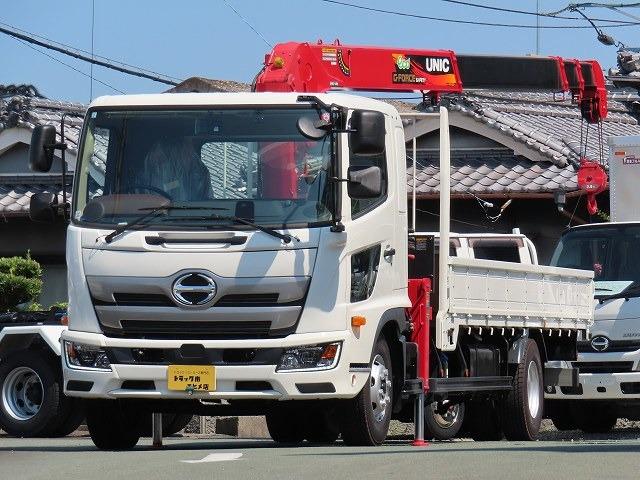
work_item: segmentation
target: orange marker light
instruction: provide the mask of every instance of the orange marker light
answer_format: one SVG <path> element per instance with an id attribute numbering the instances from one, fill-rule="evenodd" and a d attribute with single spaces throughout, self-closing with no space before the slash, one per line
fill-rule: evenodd
<path id="1" fill-rule="evenodd" d="M 352 316 L 351 319 L 351 325 L 354 327 L 361 327 L 365 325 L 366 325 L 366 318 L 363 316 Z"/>
<path id="2" fill-rule="evenodd" d="M 276 68 L 283 68 L 285 63 L 283 58 L 281 57 L 276 57 L 273 62 L 273 67 Z"/>
<path id="3" fill-rule="evenodd" d="M 338 344 L 330 344 L 325 347 L 323 352 L 321 356 L 321 359 L 325 359 L 332 360 L 334 359 L 338 351 Z"/>

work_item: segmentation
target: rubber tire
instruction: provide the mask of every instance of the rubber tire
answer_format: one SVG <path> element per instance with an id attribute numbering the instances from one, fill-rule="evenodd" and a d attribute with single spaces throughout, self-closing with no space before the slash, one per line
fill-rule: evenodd
<path id="1" fill-rule="evenodd" d="M 126 404 L 116 400 L 93 399 L 85 401 L 87 424 L 91 438 L 97 448 L 101 450 L 108 450 L 113 451 L 133 449 L 138 442 L 140 437 L 139 431 L 141 427 L 139 418 L 143 417 L 136 412 L 126 408 Z"/>
<path id="2" fill-rule="evenodd" d="M 163 435 L 168 436 L 174 435 L 178 433 L 184 429 L 191 421 L 194 415 L 190 414 L 175 414 L 173 420 L 165 427 L 163 424 Z"/>
<path id="3" fill-rule="evenodd" d="M 305 438 L 309 443 L 324 444 L 333 444 L 338 438 L 340 434 L 339 426 L 335 416 L 335 409 L 320 406 L 312 409 L 307 414 L 306 419 L 304 424 Z"/>
<path id="4" fill-rule="evenodd" d="M 85 418 L 84 400 L 77 398 L 65 397 L 65 402 L 68 403 L 68 411 L 66 416 L 60 425 L 51 433 L 51 437 L 64 437 L 74 432 L 83 422 Z"/>
<path id="5" fill-rule="evenodd" d="M 617 414 L 615 408 L 607 405 L 602 405 L 597 407 L 587 404 L 576 405 L 573 411 L 573 417 L 579 429 L 586 433 L 608 433 L 614 428 L 617 422 Z"/>
<path id="6" fill-rule="evenodd" d="M 300 413 L 300 407 L 290 402 L 274 405 L 266 412 L 265 416 L 267 427 L 271 437 L 275 442 L 280 443 L 294 444 L 301 443 L 305 437 L 304 422 L 306 421 Z"/>
<path id="7" fill-rule="evenodd" d="M 501 411 L 496 401 L 492 399 L 488 399 L 483 401 L 478 400 L 474 401 L 467 405 L 467 410 L 465 415 L 464 430 L 468 431 L 470 437 L 475 441 L 501 441 L 504 437 Z"/>
<path id="8" fill-rule="evenodd" d="M 373 417 L 370 396 L 370 386 L 368 381 L 354 399 L 344 400 L 340 408 L 340 428 L 344 444 L 351 446 L 378 446 L 386 439 L 391 418 L 393 401 L 393 377 L 391 357 L 389 348 L 385 339 L 381 337 L 376 341 L 370 360 L 370 366 L 377 355 L 381 355 L 388 369 L 391 388 L 390 395 L 391 399 L 382 422 L 377 422 Z"/>
<path id="9" fill-rule="evenodd" d="M 534 340 L 528 339 L 523 360 L 517 365 L 513 380 L 513 385 L 503 403 L 503 413 L 502 425 L 505 436 L 508 440 L 517 440 L 528 441 L 535 440 L 538 434 L 543 416 L 544 403 L 543 380 L 543 370 L 538 346 Z M 535 418 L 531 416 L 529 409 L 527 379 L 528 366 L 533 361 L 537 367 L 539 378 L 539 410 Z"/>
<path id="10" fill-rule="evenodd" d="M 15 437 L 25 437 L 48 436 L 63 422 L 59 415 L 65 399 L 63 392 L 61 369 L 58 364 L 60 359 L 47 352 L 35 350 L 26 350 L 15 353 L 0 363 L 0 429 Z M 8 374 L 16 368 L 22 366 L 29 367 L 38 374 L 43 385 L 43 398 L 39 412 L 29 420 L 17 420 L 7 413 L 1 398 L 2 387 Z"/>
<path id="11" fill-rule="evenodd" d="M 578 427 L 572 412 L 572 407 L 575 402 L 567 401 L 554 401 L 552 402 L 545 402 L 545 406 L 548 407 L 547 415 L 551 420 L 555 428 L 559 431 L 570 431 L 577 430 Z"/>
<path id="12" fill-rule="evenodd" d="M 433 415 L 433 411 L 430 404 L 425 405 L 425 411 L 424 426 L 425 438 L 431 440 L 449 440 L 456 437 L 460 431 L 464 422 L 465 412 L 465 402 L 458 403 L 460 410 L 458 416 L 454 424 L 448 427 L 443 427 L 437 423 Z"/>

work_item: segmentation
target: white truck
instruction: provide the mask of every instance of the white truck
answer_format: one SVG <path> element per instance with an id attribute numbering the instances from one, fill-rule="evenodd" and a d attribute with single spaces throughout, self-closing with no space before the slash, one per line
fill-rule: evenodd
<path id="1" fill-rule="evenodd" d="M 411 418 L 413 405 L 405 400 L 416 375 L 425 380 L 430 405 L 473 400 L 478 423 L 490 421 L 493 430 L 514 439 L 535 439 L 542 415 L 543 385 L 573 384 L 573 370 L 560 362 L 574 359 L 577 332 L 585 334 L 592 320 L 593 272 L 440 255 L 437 268 L 426 237 L 414 237 L 412 276 L 422 283 L 438 270 L 447 273 L 433 278 L 436 319 L 414 314 L 417 307 L 434 307 L 408 291 L 408 256 L 404 137 L 401 117 L 390 104 L 356 96 L 331 93 L 305 98 L 297 94 L 242 93 L 238 94 L 172 94 L 102 97 L 90 105 L 83 130 L 67 239 L 69 278 L 69 329 L 62 332 L 65 394 L 86 399 L 87 422 L 94 444 L 104 449 L 131 448 L 138 442 L 141 413 L 265 414 L 272 437 L 280 441 L 333 441 L 340 433 L 347 444 L 378 444 L 384 440 L 391 417 Z M 32 165 L 39 170 L 49 169 L 55 132 L 47 126 L 34 130 Z M 443 191 L 448 192 L 448 122 L 445 108 L 441 112 Z M 442 195 L 440 238 L 449 238 L 447 194 Z M 49 208 L 54 199 L 38 198 L 32 207 Z M 477 428 L 478 437 L 490 430 L 484 425 Z M 425 371 L 430 358 L 436 374 Z M 420 337 L 431 330 L 431 341 Z"/>
<path id="2" fill-rule="evenodd" d="M 640 172 L 640 136 L 609 137 L 610 221 L 573 227 L 564 233 L 551 260 L 552 265 L 593 270 L 595 275 L 595 320 L 590 337 L 583 337 L 578 346 L 579 385 L 575 387 L 548 388 L 546 394 L 550 414 L 559 429 L 581 429 L 587 432 L 606 432 L 613 428 L 618 418 L 640 419 L 640 220 L 638 213 Z"/>

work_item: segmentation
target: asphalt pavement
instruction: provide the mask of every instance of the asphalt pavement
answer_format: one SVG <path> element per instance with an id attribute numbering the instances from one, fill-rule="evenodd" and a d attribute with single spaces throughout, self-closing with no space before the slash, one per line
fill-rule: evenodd
<path id="1" fill-rule="evenodd" d="M 227 438 L 198 438 L 190 437 L 166 439 L 163 449 L 152 449 L 150 439 L 142 439 L 136 450 L 125 452 L 103 452 L 96 450 L 89 438 L 76 436 L 59 439 L 14 439 L 2 435 L 0 439 L 0 480 L 110 479 L 162 480 L 167 479 L 342 479 L 352 480 L 361 478 L 480 479 L 640 479 L 640 439 L 518 442 L 475 442 L 466 440 L 432 443 L 426 448 L 412 447 L 406 439 L 389 441 L 380 447 L 366 448 L 347 447 L 338 443 L 334 446 L 281 447 L 268 440 L 247 440 Z"/>

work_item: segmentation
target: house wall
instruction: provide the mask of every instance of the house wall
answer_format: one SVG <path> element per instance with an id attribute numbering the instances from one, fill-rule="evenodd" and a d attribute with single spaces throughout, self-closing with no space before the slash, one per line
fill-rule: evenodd
<path id="1" fill-rule="evenodd" d="M 28 161 L 29 157 L 29 146 L 22 143 L 18 143 L 1 154 L 0 155 L 0 175 L 5 174 L 11 175 L 22 174 L 37 175 L 41 173 L 30 170 Z M 61 163 L 58 158 L 54 158 L 50 173 L 49 171 L 46 175 L 53 173 L 61 173 Z"/>

